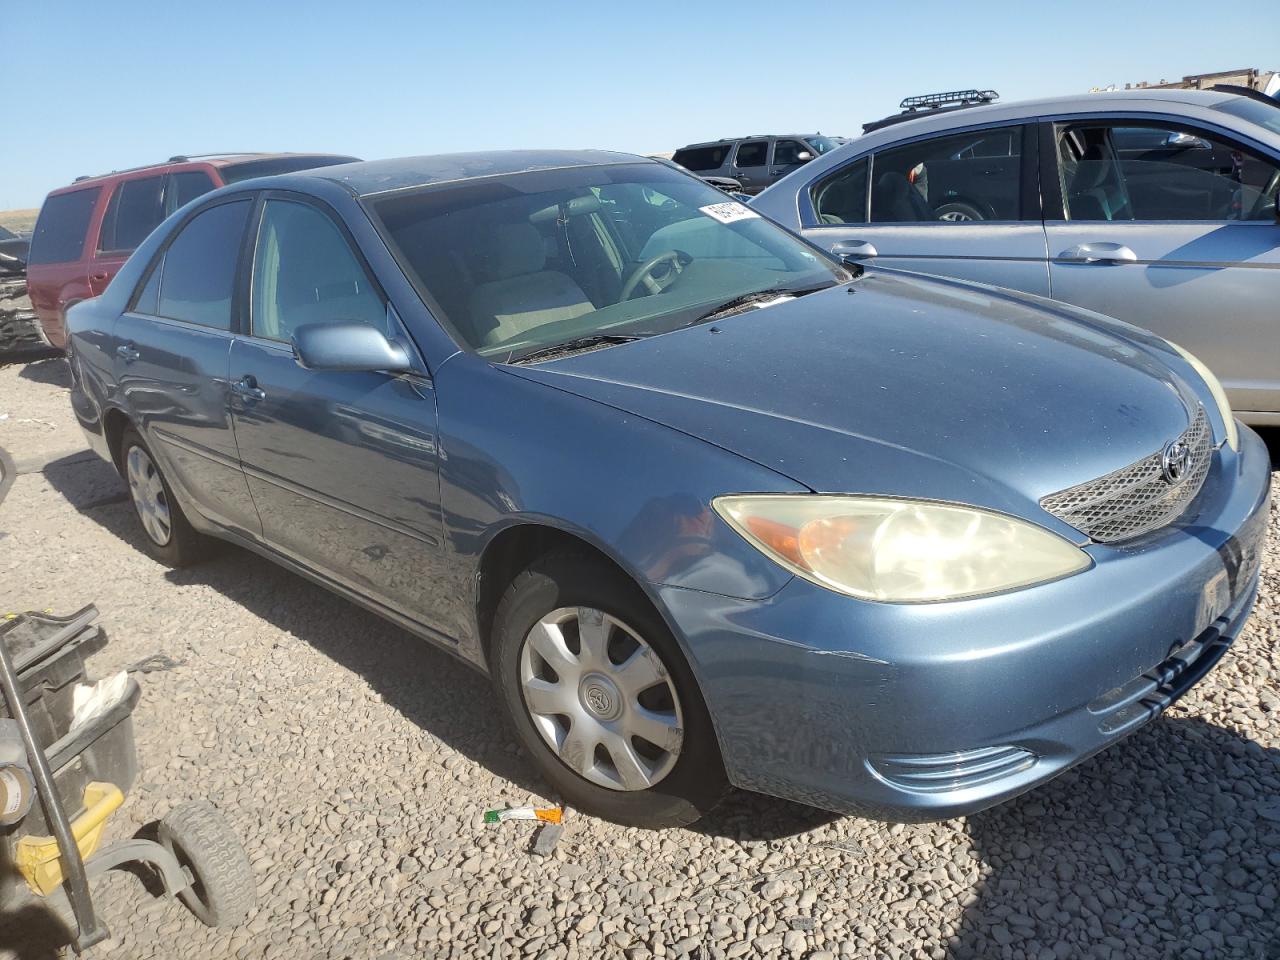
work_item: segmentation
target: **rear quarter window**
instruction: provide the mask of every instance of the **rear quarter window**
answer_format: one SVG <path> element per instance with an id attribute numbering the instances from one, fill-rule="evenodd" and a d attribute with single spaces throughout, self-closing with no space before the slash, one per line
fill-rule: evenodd
<path id="1" fill-rule="evenodd" d="M 680 150 L 673 155 L 673 162 L 691 171 L 703 171 L 719 169 L 723 164 L 729 144 Z"/>
<path id="2" fill-rule="evenodd" d="M 101 187 L 94 187 L 51 196 L 47 198 L 40 212 L 30 244 L 28 265 L 71 262 L 79 261 L 83 253 L 87 230 Z"/>

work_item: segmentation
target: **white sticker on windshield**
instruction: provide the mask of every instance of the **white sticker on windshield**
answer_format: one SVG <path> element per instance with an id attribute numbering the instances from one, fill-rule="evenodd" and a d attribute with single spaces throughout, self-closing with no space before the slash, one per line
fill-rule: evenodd
<path id="1" fill-rule="evenodd" d="M 709 205 L 699 208 L 702 213 L 724 224 L 728 224 L 747 219 L 760 217 L 757 213 L 740 203 L 733 201 L 729 201 Z"/>

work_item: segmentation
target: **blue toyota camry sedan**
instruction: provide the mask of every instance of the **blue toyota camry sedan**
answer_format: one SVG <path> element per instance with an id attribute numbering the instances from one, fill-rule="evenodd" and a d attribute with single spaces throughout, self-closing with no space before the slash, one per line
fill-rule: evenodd
<path id="1" fill-rule="evenodd" d="M 513 152 L 356 163 L 236 184 L 201 197 L 176 213 L 141 245 L 102 296 L 69 310 L 72 404 L 92 444 L 128 481 L 146 550 L 164 564 L 191 563 L 214 536 L 261 553 L 394 621 L 487 672 L 521 742 L 564 802 L 622 823 L 662 827 L 698 819 L 733 785 L 842 811 L 891 819 L 934 819 L 969 813 L 1028 790 L 1150 721 L 1214 666 L 1241 629 L 1254 600 L 1269 502 L 1269 459 L 1258 437 L 1235 422 L 1219 383 L 1197 358 L 1171 343 L 1094 313 L 996 288 L 845 265 L 702 182 L 660 163 L 605 152 Z"/>

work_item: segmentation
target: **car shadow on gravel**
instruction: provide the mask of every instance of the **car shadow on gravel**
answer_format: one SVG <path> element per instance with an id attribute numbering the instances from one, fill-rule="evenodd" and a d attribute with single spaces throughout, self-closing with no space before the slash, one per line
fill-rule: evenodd
<path id="1" fill-rule="evenodd" d="M 303 640 L 337 664 L 362 677 L 381 698 L 417 726 L 457 752 L 530 793 L 548 796 L 550 788 L 516 746 L 486 677 L 440 649 L 298 575 L 247 550 L 219 543 L 209 559 L 190 568 L 166 571 L 165 578 L 176 585 L 204 585 L 215 590 L 286 634 Z M 136 550 L 144 552 L 142 533 L 128 499 L 127 487 L 111 465 L 87 451 L 49 463 L 43 470 L 44 478 L 80 512 Z"/>
<path id="2" fill-rule="evenodd" d="M 25 366 L 18 375 L 23 379 L 38 383 L 70 389 L 71 383 L 70 369 L 65 359 L 55 350 L 47 349 L 33 353 L 27 358 Z"/>
<path id="3" fill-rule="evenodd" d="M 1016 800 L 967 819 L 980 874 L 945 956 L 957 960 L 1010 956 L 1080 958 L 1280 958 L 1280 752 L 1196 718 L 1180 717 L 1160 720 L 1048 784 Z"/>

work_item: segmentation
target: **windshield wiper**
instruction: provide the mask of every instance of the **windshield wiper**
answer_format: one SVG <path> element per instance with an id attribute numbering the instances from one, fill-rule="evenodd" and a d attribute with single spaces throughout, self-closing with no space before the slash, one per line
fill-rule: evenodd
<path id="1" fill-rule="evenodd" d="M 579 337 L 560 343 L 537 349 L 506 362 L 517 364 L 569 354 L 598 346 L 624 343 L 643 339 L 642 335 L 600 334 Z"/>
<path id="2" fill-rule="evenodd" d="M 757 303 L 783 298 L 794 298 L 827 289 L 837 284 L 831 283 L 825 283 L 818 285 L 800 288 L 772 288 L 748 293 L 724 302 L 684 325 L 692 326 L 729 316 Z"/>

